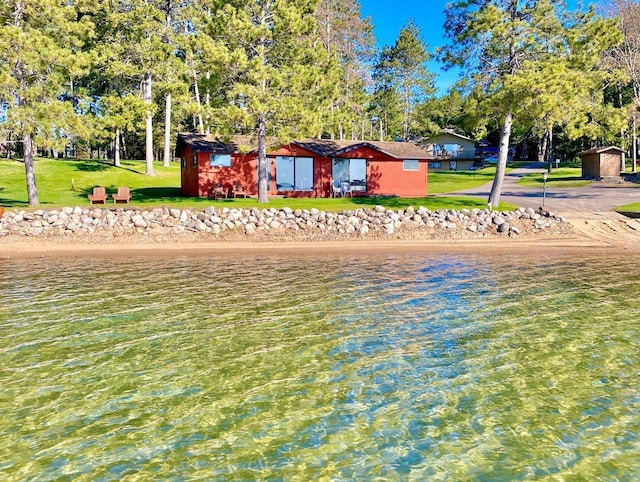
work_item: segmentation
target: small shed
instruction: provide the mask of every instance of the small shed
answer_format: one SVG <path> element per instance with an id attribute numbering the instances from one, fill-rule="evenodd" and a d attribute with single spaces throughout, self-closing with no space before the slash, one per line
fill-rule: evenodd
<path id="1" fill-rule="evenodd" d="M 589 179 L 601 179 L 607 177 L 620 177 L 621 170 L 624 160 L 624 150 L 615 146 L 608 146 L 590 149 L 577 154 L 581 157 L 582 165 L 582 177 Z"/>

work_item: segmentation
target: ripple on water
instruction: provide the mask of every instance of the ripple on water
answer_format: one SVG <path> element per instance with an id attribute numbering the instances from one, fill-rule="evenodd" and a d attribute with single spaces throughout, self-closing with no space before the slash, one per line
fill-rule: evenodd
<path id="1" fill-rule="evenodd" d="M 635 262 L 616 259 L 558 259 L 551 263 L 531 258 L 414 254 L 394 255 L 227 256 L 126 259 L 0 260 L 0 323 L 3 335 L 0 345 L 0 476 L 12 480 L 156 478 L 346 480 L 535 480 L 576 476 L 585 480 L 633 480 L 640 477 L 640 355 L 640 271 Z"/>

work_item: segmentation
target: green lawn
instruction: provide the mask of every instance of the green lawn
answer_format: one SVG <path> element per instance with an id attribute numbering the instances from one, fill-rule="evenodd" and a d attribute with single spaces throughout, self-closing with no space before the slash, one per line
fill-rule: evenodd
<path id="1" fill-rule="evenodd" d="M 176 162 L 167 168 L 158 163 L 154 165 L 155 177 L 145 176 L 145 164 L 141 161 L 122 161 L 122 167 L 114 167 L 109 161 L 38 158 L 35 163 L 36 179 L 41 207 L 83 206 L 89 204 L 87 196 L 95 186 L 104 186 L 109 194 L 116 192 L 119 186 L 130 186 L 132 196 L 131 205 L 140 207 L 167 206 L 202 208 L 213 205 L 243 208 L 257 206 L 256 199 L 232 199 L 215 201 L 194 197 L 184 197 L 180 195 L 180 165 Z M 391 209 L 423 206 L 432 210 L 439 209 L 486 208 L 486 200 L 466 197 L 437 197 L 432 194 L 455 191 L 487 182 L 493 178 L 494 168 L 488 168 L 476 173 L 470 172 L 429 173 L 429 196 L 421 198 L 348 198 L 344 199 L 308 198 L 270 198 L 268 206 L 276 208 L 287 207 L 293 208 L 315 208 L 326 211 L 337 211 L 367 206 L 382 205 Z M 0 207 L 28 207 L 23 163 L 16 160 L 0 159 Z M 509 210 L 516 206 L 504 203 L 499 206 L 499 210 Z"/>
<path id="2" fill-rule="evenodd" d="M 437 171 L 429 172 L 428 177 L 428 190 L 429 194 L 436 194 L 454 192 L 476 187 L 492 181 L 495 175 L 496 166 L 485 167 L 477 171 Z M 509 167 L 506 172 L 509 172 Z"/>
<path id="3" fill-rule="evenodd" d="M 582 172 L 580 167 L 562 167 L 557 169 L 554 169 L 549 173 L 547 181 L 547 186 L 551 188 L 563 188 L 580 187 L 592 184 L 590 180 L 581 179 Z M 542 187 L 544 182 L 542 173 L 537 173 L 533 174 L 526 174 L 518 183 L 519 185 L 527 187 Z"/>
<path id="4" fill-rule="evenodd" d="M 616 211 L 620 213 L 639 213 L 640 215 L 640 202 L 635 202 L 637 203 L 633 203 L 626 205 L 620 206 L 615 208 L 615 212 Z"/>

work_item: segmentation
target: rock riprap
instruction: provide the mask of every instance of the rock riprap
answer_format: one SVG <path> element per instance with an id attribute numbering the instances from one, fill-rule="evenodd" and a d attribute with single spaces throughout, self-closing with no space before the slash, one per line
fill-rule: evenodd
<path id="1" fill-rule="evenodd" d="M 391 210 L 382 206 L 337 212 L 327 212 L 316 209 L 264 208 L 238 209 L 209 207 L 203 210 L 184 209 L 161 207 L 149 209 L 68 207 L 57 209 L 26 211 L 22 210 L 6 211 L 0 222 L 0 237 L 17 236 L 56 238 L 108 239 L 130 236 L 145 236 L 162 239 L 186 236 L 220 239 L 295 240 L 324 240 L 358 238 L 385 239 L 447 239 L 495 236 L 516 237 L 522 234 L 563 234 L 571 232 L 571 228 L 564 218 L 547 211 L 520 208 L 510 212 L 474 209 L 432 211 L 423 207 Z"/>

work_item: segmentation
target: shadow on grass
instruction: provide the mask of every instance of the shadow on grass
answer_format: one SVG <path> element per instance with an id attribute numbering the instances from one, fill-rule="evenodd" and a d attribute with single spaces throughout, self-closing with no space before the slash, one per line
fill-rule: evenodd
<path id="1" fill-rule="evenodd" d="M 486 208 L 486 200 L 471 197 L 437 196 L 429 196 L 427 197 L 411 198 L 389 197 L 359 197 L 353 198 L 353 203 L 360 206 L 371 206 L 382 205 L 386 208 L 391 209 L 403 209 L 410 205 L 416 206 L 423 205 L 430 209 L 437 209 L 441 208 L 452 209 L 460 209 L 473 207 Z"/>
<path id="2" fill-rule="evenodd" d="M 28 207 L 29 205 L 30 204 L 26 201 L 19 201 L 19 200 L 0 197 L 0 206 L 5 207 L 15 208 L 24 207 Z"/>
<path id="3" fill-rule="evenodd" d="M 118 166 L 114 166 L 113 161 L 97 160 L 76 160 L 67 162 L 73 162 L 74 167 L 77 171 L 88 172 L 102 172 L 113 169 L 119 169 L 128 171 L 135 174 L 141 174 L 139 171 L 125 166 L 124 165 Z"/>
<path id="4" fill-rule="evenodd" d="M 105 171 L 109 169 L 114 166 L 102 161 L 78 160 L 73 162 L 73 166 L 77 171 L 86 172 L 100 172 Z"/>
<path id="5" fill-rule="evenodd" d="M 186 198 L 181 195 L 181 188 L 177 187 L 152 187 L 148 188 L 131 189 L 131 202 L 158 202 L 162 201 L 167 203 L 179 201 L 183 203 Z"/>

